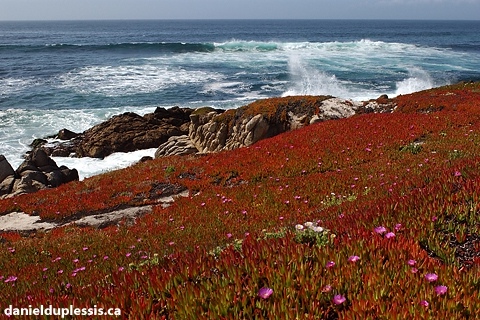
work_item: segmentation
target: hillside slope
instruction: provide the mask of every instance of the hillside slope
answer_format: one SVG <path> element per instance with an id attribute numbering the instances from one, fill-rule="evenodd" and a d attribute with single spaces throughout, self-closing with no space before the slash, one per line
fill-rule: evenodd
<path id="1" fill-rule="evenodd" d="M 258 142 L 251 147 L 200 156 L 162 158 L 33 194 L 0 201 L 0 212 L 4 214 L 15 211 L 38 215 L 45 221 L 66 221 L 72 217 L 124 208 L 152 205 L 152 212 L 135 220 L 99 229 L 69 226 L 23 236 L 4 232 L 0 246 L 0 307 L 38 305 L 120 308 L 124 319 L 320 319 L 461 319 L 474 317 L 480 307 L 480 156 L 480 83 L 463 83 L 395 98 L 396 111 L 389 114 L 367 114 L 315 124 Z M 173 190 L 188 190 L 189 197 L 176 198 L 170 206 L 162 206 L 156 201 Z"/>

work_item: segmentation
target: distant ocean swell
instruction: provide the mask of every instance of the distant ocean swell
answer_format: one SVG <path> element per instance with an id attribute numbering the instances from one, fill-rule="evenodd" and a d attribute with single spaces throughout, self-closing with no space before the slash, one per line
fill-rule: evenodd
<path id="1" fill-rule="evenodd" d="M 0 51 L 5 51 L 16 50 L 28 52 L 44 51 L 46 52 L 75 51 L 133 51 L 137 52 L 142 51 L 149 51 L 171 53 L 206 52 L 224 51 L 239 52 L 246 52 L 250 51 L 265 52 L 278 50 L 282 51 L 295 50 L 314 50 L 337 51 L 352 50 L 356 49 L 363 50 L 393 52 L 397 52 L 401 50 L 412 50 L 426 52 L 423 50 L 443 50 L 449 48 L 440 48 L 424 47 L 412 44 L 377 41 L 366 39 L 355 41 L 341 42 L 337 41 L 325 42 L 286 42 L 264 41 L 246 41 L 234 39 L 226 42 L 198 43 L 170 42 L 137 42 L 102 44 L 69 44 L 57 43 L 37 45 L 0 45 Z M 478 46 L 471 44 L 456 44 L 452 49 L 466 52 L 478 50 Z"/>
<path id="2" fill-rule="evenodd" d="M 299 42 L 262 42 L 233 40 L 223 43 L 126 43 L 107 45 L 62 45 L 1 47 L 0 50 L 74 51 L 80 58 L 82 50 L 89 54 L 96 50 L 106 50 L 116 53 L 124 51 L 144 52 L 144 56 L 132 58 L 114 55 L 112 59 L 84 65 L 74 60 L 72 70 L 61 70 L 62 66 L 52 66 L 51 75 L 42 70 L 38 74 L 12 70 L 1 81 L 0 96 L 5 97 L 13 93 L 44 85 L 49 89 L 70 89 L 79 94 L 97 94 L 112 97 L 155 92 L 184 85 L 216 83 L 218 89 L 222 84 L 241 83 L 238 92 L 242 99 L 248 99 L 244 88 L 272 88 L 268 95 L 296 94 L 332 94 L 354 99 L 372 97 L 386 89 L 389 94 L 406 93 L 406 79 L 414 90 L 428 86 L 457 81 L 471 73 L 476 73 L 479 62 L 466 53 L 443 48 L 423 47 L 417 45 L 365 40 L 346 42 L 327 42 L 321 43 Z M 180 88 L 182 92 L 190 91 L 189 97 L 178 96 L 178 101 L 165 101 L 169 103 L 191 103 L 193 94 L 199 94 L 202 101 L 208 102 L 209 98 L 201 95 L 206 91 L 196 86 L 189 88 Z M 262 96 L 261 92 L 251 92 L 253 99 Z M 234 100 L 238 97 L 228 95 L 221 100 Z M 418 85 L 413 84 L 414 78 L 418 80 Z"/>

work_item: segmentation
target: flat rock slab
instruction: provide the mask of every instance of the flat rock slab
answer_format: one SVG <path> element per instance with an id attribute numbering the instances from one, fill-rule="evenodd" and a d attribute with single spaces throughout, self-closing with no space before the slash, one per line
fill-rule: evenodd
<path id="1" fill-rule="evenodd" d="M 25 213 L 21 212 L 13 212 L 6 215 L 0 217 L 0 231 L 24 231 L 47 230 L 54 228 L 59 225 L 54 223 L 42 222 L 40 216 L 31 216 Z"/>
<path id="2" fill-rule="evenodd" d="M 124 209 L 113 211 L 107 213 L 87 216 L 73 222 L 71 222 L 78 226 L 91 226 L 97 228 L 103 228 L 112 225 L 114 225 L 123 220 L 127 222 L 132 222 L 138 217 L 147 214 L 151 212 L 154 206 L 148 205 L 150 206 L 136 207 L 132 207 Z"/>

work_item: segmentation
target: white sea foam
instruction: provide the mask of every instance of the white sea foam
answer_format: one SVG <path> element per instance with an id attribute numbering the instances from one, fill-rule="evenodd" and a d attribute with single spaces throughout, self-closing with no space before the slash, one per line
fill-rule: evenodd
<path id="1" fill-rule="evenodd" d="M 407 94 L 415 92 L 432 88 L 436 85 L 429 73 L 422 69 L 417 67 L 408 68 L 409 77 L 397 83 L 397 89 L 395 95 Z"/>
<path id="2" fill-rule="evenodd" d="M 28 87 L 34 84 L 35 80 L 31 78 L 11 78 L 13 77 L 8 78 L 0 79 L 0 97 L 2 96 L 6 96 L 20 92 L 24 90 Z"/>
<path id="3" fill-rule="evenodd" d="M 219 79 L 221 77 L 218 73 L 198 70 L 186 70 L 180 67 L 172 67 L 147 64 L 147 65 L 98 66 L 91 66 L 72 71 L 59 77 L 60 82 L 59 86 L 63 88 L 67 88 L 83 94 L 100 94 L 108 96 L 126 95 L 130 95 L 142 93 L 151 93 L 177 85 L 207 82 L 208 81 Z"/>
<path id="4" fill-rule="evenodd" d="M 286 91 L 282 96 L 301 95 L 331 95 L 339 97 L 345 97 L 348 95 L 348 91 L 334 75 L 330 75 L 324 72 L 316 70 L 310 66 L 298 55 L 291 55 L 289 61 L 289 71 L 291 78 L 291 88 Z"/>
<path id="5" fill-rule="evenodd" d="M 114 170 L 125 168 L 139 161 L 142 157 L 147 156 L 154 157 L 156 149 L 148 149 L 125 153 L 115 153 L 108 156 L 103 159 L 91 158 L 86 157 L 82 158 L 57 157 L 53 157 L 58 166 L 64 165 L 70 168 L 75 168 L 79 173 L 80 180 L 96 175 Z"/>

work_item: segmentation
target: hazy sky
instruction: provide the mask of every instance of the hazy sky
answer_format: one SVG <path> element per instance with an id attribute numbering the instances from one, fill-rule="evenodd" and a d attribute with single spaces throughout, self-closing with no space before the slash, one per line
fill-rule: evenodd
<path id="1" fill-rule="evenodd" d="M 265 18 L 316 19 L 460 19 L 480 20 L 480 0 L 0 0 L 0 20 L 61 20 L 84 19 L 255 19 Z"/>

